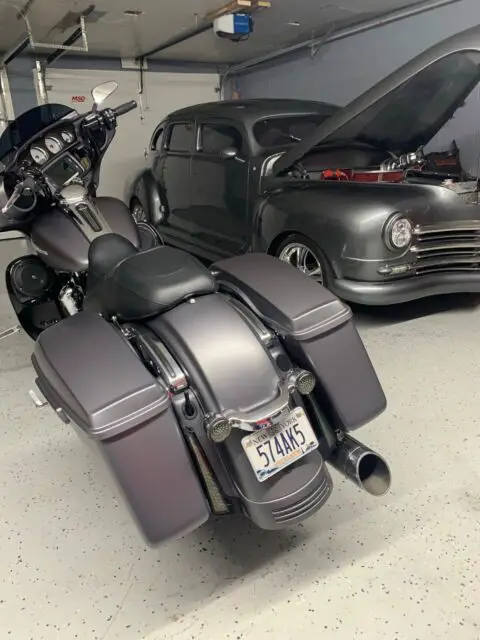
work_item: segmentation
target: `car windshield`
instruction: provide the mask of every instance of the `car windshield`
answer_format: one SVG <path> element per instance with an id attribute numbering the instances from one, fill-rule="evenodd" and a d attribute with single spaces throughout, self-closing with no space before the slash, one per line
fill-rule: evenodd
<path id="1" fill-rule="evenodd" d="M 321 123 L 334 112 L 335 108 L 333 107 L 327 112 L 296 116 L 286 116 L 265 118 L 255 123 L 253 130 L 254 137 L 259 145 L 266 148 L 281 146 L 292 144 L 310 136 Z"/>
<path id="2" fill-rule="evenodd" d="M 32 108 L 24 113 L 14 120 L 10 122 L 0 138 L 0 160 L 4 165 L 8 164 L 10 156 L 14 152 L 37 133 L 57 121 L 68 116 L 77 115 L 76 111 L 64 105 L 53 103 Z"/>

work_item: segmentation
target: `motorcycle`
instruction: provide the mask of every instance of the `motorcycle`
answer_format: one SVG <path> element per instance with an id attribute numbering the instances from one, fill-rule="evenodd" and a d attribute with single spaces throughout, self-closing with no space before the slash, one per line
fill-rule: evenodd
<path id="1" fill-rule="evenodd" d="M 98 110 L 99 106 L 117 89 L 117 83 L 109 82 L 96 86 L 92 93 L 94 103 L 91 113 L 83 116 L 65 105 L 51 104 L 34 107 L 9 124 L 0 139 L 0 232 L 17 231 L 23 233 L 28 253 L 11 262 L 6 271 L 6 287 L 21 328 L 34 340 L 47 327 L 81 310 L 85 291 L 89 244 L 98 235 L 111 231 L 128 238 L 136 247 L 148 248 L 162 242 L 153 226 L 143 222 L 136 224 L 125 204 L 116 198 L 96 196 L 102 160 L 115 136 L 118 117 L 137 107 L 136 102 L 132 101 L 114 109 Z M 9 335 L 10 331 L 0 335 L 0 339 Z"/>
<path id="2" fill-rule="evenodd" d="M 387 493 L 392 477 L 386 459 L 350 435 L 386 409 L 385 394 L 352 319 L 351 309 L 310 278 L 270 255 L 251 253 L 223 260 L 208 268 L 184 251 L 160 244 L 144 250 L 135 241 L 135 228 L 118 200 L 95 198 L 88 166 L 78 155 L 99 155 L 100 143 L 113 132 L 117 117 L 135 106 L 131 102 L 116 109 L 95 110 L 83 116 L 66 114 L 15 147 L 4 174 L 4 191 L 11 194 L 2 210 L 1 228 L 24 230 L 44 265 L 72 279 L 82 270 L 81 302 L 65 309 L 63 318 L 36 332 L 32 360 L 38 390 L 32 396 L 39 405 L 47 404 L 89 444 L 104 461 L 146 542 L 152 546 L 186 535 L 213 517 L 243 514 L 261 529 L 279 530 L 310 517 L 324 505 L 332 493 L 333 483 L 327 463 L 374 497 Z M 74 179 L 31 154 L 50 136 L 63 139 L 68 147 L 60 153 L 63 172 L 74 163 Z M 47 289 L 48 279 L 29 276 L 32 287 L 18 313 L 21 322 Z M 6 278 L 18 298 L 18 283 L 9 267 Z M 72 133 L 69 143 L 59 130 Z M 95 131 L 95 145 L 86 142 Z"/>

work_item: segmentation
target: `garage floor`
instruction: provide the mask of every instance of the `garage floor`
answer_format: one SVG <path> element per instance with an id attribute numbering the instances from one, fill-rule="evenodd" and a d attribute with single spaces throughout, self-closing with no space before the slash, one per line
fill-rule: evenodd
<path id="1" fill-rule="evenodd" d="M 399 640 L 480 639 L 480 348 L 480 308 L 462 296 L 399 308 L 389 313 L 359 314 L 358 325 L 389 397 L 389 410 L 359 436 L 387 456 L 394 474 L 393 491 L 385 499 L 373 500 L 336 476 L 336 488 L 327 506 L 309 522 L 278 535 L 259 532 L 242 519 L 208 525 L 188 537 L 157 550 L 145 549 L 127 515 L 88 453 L 70 430 L 56 420 L 49 409 L 36 409 L 26 396 L 33 377 L 29 363 L 30 343 L 21 334 L 0 345 L 0 489 L 0 561 L 3 577 L 0 589 L 0 637 L 18 640 L 142 640 L 181 639 L 210 640 L 273 638 L 277 640 L 356 638 Z M 5 293 L 0 294 L 0 328 L 13 324 Z M 0 243 L 2 262 L 15 253 L 14 243 Z"/>

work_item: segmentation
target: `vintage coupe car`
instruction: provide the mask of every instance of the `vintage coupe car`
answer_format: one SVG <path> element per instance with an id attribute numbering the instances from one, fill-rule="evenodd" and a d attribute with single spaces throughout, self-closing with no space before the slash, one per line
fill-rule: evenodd
<path id="1" fill-rule="evenodd" d="M 435 294 L 480 291 L 480 207 L 470 202 L 478 182 L 459 183 L 446 174 L 425 171 L 423 148 L 463 104 L 480 79 L 480 27 L 475 27 L 448 39 L 424 52 L 344 108 L 313 102 L 264 99 L 203 104 L 174 112 L 156 128 L 150 143 L 151 165 L 134 179 L 129 202 L 136 219 L 147 217 L 159 230 L 166 243 L 181 247 L 209 261 L 248 251 L 270 252 L 315 278 L 344 300 L 365 304 L 393 304 Z"/>

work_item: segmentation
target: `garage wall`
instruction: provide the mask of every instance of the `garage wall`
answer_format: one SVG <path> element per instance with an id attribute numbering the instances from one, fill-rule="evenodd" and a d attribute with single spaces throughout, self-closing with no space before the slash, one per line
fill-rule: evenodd
<path id="1" fill-rule="evenodd" d="M 8 76 L 14 107 L 14 113 L 19 114 L 37 105 L 37 96 L 34 81 L 33 70 L 35 62 L 31 54 L 23 54 L 13 60 L 8 66 Z M 51 66 L 52 70 L 72 69 L 77 70 L 110 71 L 119 72 L 123 70 L 121 59 L 115 58 L 105 58 L 93 56 L 84 57 L 80 56 L 64 55 Z M 206 74 L 218 75 L 218 69 L 213 66 L 199 63 L 184 63 L 171 61 L 167 64 L 163 64 L 156 61 L 148 61 L 148 70 L 153 73 Z"/>
<path id="2" fill-rule="evenodd" d="M 234 85 L 241 98 L 262 97 L 280 97 L 317 99 L 341 105 L 346 104 L 404 63 L 430 46 L 453 34 L 480 23 L 480 0 L 461 0 L 463 1 L 324 45 L 312 60 L 308 51 L 264 65 L 237 78 Z M 466 104 L 429 145 L 432 150 L 446 148 L 454 137 L 460 147 L 465 168 L 476 173 L 480 148 L 480 93 L 478 89 L 470 97 Z"/>
<path id="3" fill-rule="evenodd" d="M 144 78 L 143 114 L 139 108 L 120 118 L 116 136 L 104 159 L 101 170 L 99 195 L 112 195 L 125 199 L 127 186 L 133 175 L 145 165 L 144 151 L 157 124 L 169 113 L 182 107 L 197 103 L 218 100 L 218 76 L 214 74 L 188 73 L 168 73 L 146 72 Z M 93 86 L 108 80 L 115 80 L 119 86 L 117 90 L 106 102 L 104 106 L 115 106 L 133 99 L 138 100 L 138 89 L 139 75 L 136 71 L 116 70 L 50 69 L 46 75 L 49 102 L 57 102 L 71 106 L 80 112 L 89 110 L 91 106 L 90 92 Z"/>

